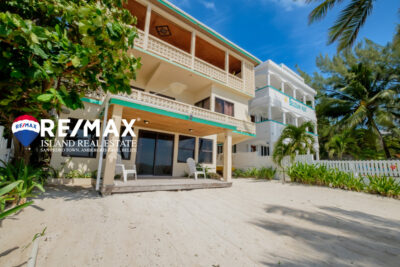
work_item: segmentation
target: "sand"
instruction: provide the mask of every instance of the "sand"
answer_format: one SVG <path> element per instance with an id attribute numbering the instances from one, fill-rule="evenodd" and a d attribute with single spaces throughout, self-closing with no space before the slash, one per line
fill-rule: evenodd
<path id="1" fill-rule="evenodd" d="M 32 244 L 27 248 L 34 234 L 47 227 L 45 237 L 40 240 L 36 266 L 262 266 L 400 266 L 400 201 L 367 194 L 320 187 L 291 184 L 283 185 L 276 181 L 268 182 L 240 179 L 234 181 L 232 188 L 171 192 L 157 192 L 114 195 L 100 198 L 93 190 L 64 187 L 50 188 L 30 207 L 17 215 L 3 221 L 0 230 L 0 266 L 23 266 L 31 253 Z"/>

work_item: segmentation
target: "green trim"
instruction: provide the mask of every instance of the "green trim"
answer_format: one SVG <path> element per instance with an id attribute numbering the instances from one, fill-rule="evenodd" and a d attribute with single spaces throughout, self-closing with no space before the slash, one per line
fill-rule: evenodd
<path id="1" fill-rule="evenodd" d="M 94 104 L 101 105 L 103 104 L 103 102 L 99 100 L 92 99 L 84 97 L 82 97 L 81 100 L 82 101 Z"/>
<path id="2" fill-rule="evenodd" d="M 165 61 L 174 65 L 182 68 L 186 70 L 190 71 L 207 79 L 211 80 L 224 86 L 228 86 L 229 87 L 228 85 L 211 77 L 201 73 L 195 70 L 189 68 L 185 66 L 158 55 L 143 49 L 139 47 L 136 47 L 134 48 L 144 53 L 146 53 L 157 58 Z M 233 89 L 237 92 L 239 92 L 251 97 L 253 97 L 255 96 L 246 92 L 242 91 L 232 88 Z"/>
<path id="3" fill-rule="evenodd" d="M 184 120 L 188 120 L 217 127 L 224 128 L 232 130 L 236 130 L 236 127 L 234 126 L 207 120 L 177 113 L 160 109 L 135 103 L 118 99 L 112 98 L 111 98 L 109 103 L 112 104 L 117 104 L 123 106 L 141 110 L 157 114 Z"/>
<path id="4" fill-rule="evenodd" d="M 274 120 L 262 120 L 264 121 L 256 122 L 257 123 L 270 122 L 268 121 L 273 122 L 274 122 L 281 125 L 286 126 L 289 124 L 285 124 L 281 122 Z M 318 137 L 318 134 L 317 134 L 310 132 L 307 131 L 307 133 Z"/>
<path id="5" fill-rule="evenodd" d="M 251 55 L 247 52 L 235 45 L 231 43 L 225 38 L 218 34 L 212 31 L 211 30 L 200 23 L 194 20 L 186 14 L 182 13 L 182 12 L 172 5 L 162 0 L 158 0 L 158 2 L 162 4 L 175 12 L 201 28 L 218 39 L 243 54 L 260 64 L 263 62 Z"/>
<path id="6" fill-rule="evenodd" d="M 288 97 L 309 108 L 310 108 L 310 109 L 315 111 L 316 110 L 312 107 L 300 101 L 295 98 L 292 98 L 294 97 L 288 95 L 280 90 L 270 85 L 266 85 L 268 86 L 265 86 L 261 88 L 256 89 L 255 92 L 260 91 L 258 90 L 262 90 L 269 87 L 269 88 L 273 89 L 282 94 Z"/>
<path id="7" fill-rule="evenodd" d="M 249 133 L 236 130 L 234 130 L 233 133 L 236 133 L 248 136 L 255 137 L 256 137 L 256 134 L 253 134 Z"/>

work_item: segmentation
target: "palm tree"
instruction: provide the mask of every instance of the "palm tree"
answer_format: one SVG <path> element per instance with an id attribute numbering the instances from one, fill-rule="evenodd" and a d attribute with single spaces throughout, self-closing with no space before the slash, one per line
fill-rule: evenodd
<path id="1" fill-rule="evenodd" d="M 283 172 L 283 176 L 282 183 L 286 182 L 285 181 L 285 169 L 283 165 L 283 159 L 287 156 L 289 156 L 290 162 L 293 162 L 297 154 L 301 154 L 314 153 L 314 144 L 315 140 L 313 135 L 309 134 L 307 130 L 313 128 L 314 124 L 311 122 L 304 122 L 301 126 L 297 127 L 292 125 L 287 125 L 282 132 L 280 137 L 276 143 L 274 148 L 273 157 L 274 162 L 281 168 Z"/>
<path id="2" fill-rule="evenodd" d="M 353 45 L 358 35 L 359 31 L 364 24 L 368 16 L 371 14 L 375 0 L 349 0 L 347 6 L 341 10 L 339 16 L 332 27 L 329 30 L 329 36 L 328 43 L 331 44 L 336 41 L 339 41 L 338 50 L 342 50 Z M 306 3 L 322 2 L 309 14 L 309 24 L 313 23 L 324 18 L 330 9 L 345 1 L 342 0 L 306 0 Z"/>
<path id="3" fill-rule="evenodd" d="M 328 153 L 329 157 L 331 159 L 336 155 L 338 159 L 342 159 L 344 153 L 345 154 L 346 153 L 355 156 L 359 150 L 358 147 L 357 139 L 353 136 L 353 131 L 349 130 L 346 130 L 341 133 L 335 135 L 325 144 L 325 148 Z"/>
<path id="4" fill-rule="evenodd" d="M 396 128 L 395 123 L 399 115 L 399 103 L 395 101 L 398 97 L 398 93 L 391 87 L 387 88 L 387 83 L 381 82 L 381 76 L 386 74 L 379 72 L 373 73 L 367 64 L 360 63 L 347 70 L 343 80 L 339 81 L 335 81 L 335 89 L 325 96 L 320 99 L 318 110 L 322 114 L 330 118 L 339 119 L 337 126 L 338 130 L 352 129 L 357 127 L 362 128 L 367 128 L 378 138 L 387 159 L 391 158 L 391 155 L 382 133 L 386 129 L 391 129 Z"/>

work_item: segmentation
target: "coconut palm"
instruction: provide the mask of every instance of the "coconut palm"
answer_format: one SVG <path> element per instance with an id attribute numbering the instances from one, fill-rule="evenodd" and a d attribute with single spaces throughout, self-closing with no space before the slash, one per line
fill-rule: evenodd
<path id="1" fill-rule="evenodd" d="M 315 125 L 311 122 L 304 122 L 301 126 L 297 127 L 292 125 L 287 125 L 282 132 L 281 135 L 275 145 L 273 155 L 273 159 L 276 164 L 282 169 L 283 173 L 283 177 L 282 182 L 285 183 L 285 170 L 283 162 L 283 159 L 288 156 L 291 162 L 293 162 L 296 155 L 300 154 L 314 153 L 314 143 L 315 141 L 314 136 L 308 133 L 308 129 L 313 129 Z"/>
<path id="2" fill-rule="evenodd" d="M 350 154 L 354 156 L 356 155 L 359 149 L 358 148 L 358 144 L 357 140 L 353 135 L 353 131 L 349 130 L 346 130 L 341 133 L 335 135 L 325 144 L 325 148 L 328 153 L 330 159 L 331 157 L 331 159 L 335 156 L 335 154 L 338 159 L 342 159 L 344 153 L 345 154 Z"/>
<path id="3" fill-rule="evenodd" d="M 355 41 L 361 28 L 365 23 L 367 17 L 371 14 L 375 0 L 350 0 L 346 1 L 342 0 L 306 0 L 307 3 L 321 2 L 309 15 L 309 22 L 310 24 L 316 21 L 323 19 L 327 14 L 330 9 L 343 2 L 349 3 L 341 10 L 339 15 L 333 26 L 329 30 L 329 36 L 328 43 L 330 44 L 339 40 L 338 51 L 351 46 Z"/>

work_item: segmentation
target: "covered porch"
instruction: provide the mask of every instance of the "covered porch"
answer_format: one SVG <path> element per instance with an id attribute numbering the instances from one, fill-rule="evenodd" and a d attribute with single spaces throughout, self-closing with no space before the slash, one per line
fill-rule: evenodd
<path id="1" fill-rule="evenodd" d="M 154 103 L 144 103 L 136 98 L 121 96 L 108 96 L 105 101 L 104 126 L 107 120 L 111 119 L 115 122 L 116 128 L 122 134 L 122 120 L 136 120 L 133 126 L 134 134 L 129 156 L 121 162 L 121 149 L 118 144 L 119 137 L 111 133 L 108 137 L 101 140 L 101 150 L 105 149 L 104 143 L 107 138 L 108 145 L 104 156 L 99 158 L 98 173 L 96 188 L 104 194 L 123 192 L 137 192 L 161 190 L 186 190 L 204 188 L 218 188 L 231 186 L 232 152 L 232 145 L 247 136 L 236 126 L 238 121 L 234 122 L 219 116 L 227 116 L 203 109 L 203 117 L 194 113 L 187 114 L 181 109 L 162 108 Z M 221 180 L 214 180 L 199 178 L 198 180 L 185 178 L 188 172 L 186 159 L 190 157 L 204 166 L 209 168 L 210 172 L 215 172 L 216 166 L 216 146 L 221 140 L 226 144 L 224 154 L 229 155 L 224 161 L 224 172 Z M 138 175 L 138 179 L 134 181 L 132 175 L 127 182 L 115 179 L 117 163 L 123 163 L 128 170 L 135 165 Z M 179 102 L 155 96 L 151 96 L 172 104 L 185 105 Z M 212 113 L 216 116 L 204 116 L 204 112 Z M 190 143 L 192 150 L 184 145 Z M 191 111 L 198 108 L 191 106 Z"/>

